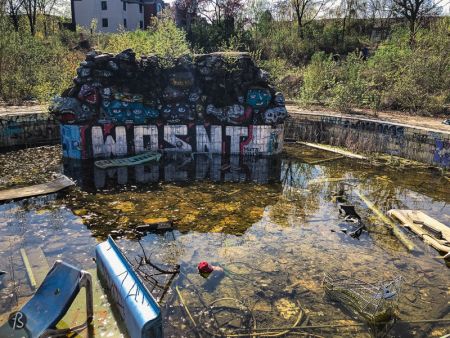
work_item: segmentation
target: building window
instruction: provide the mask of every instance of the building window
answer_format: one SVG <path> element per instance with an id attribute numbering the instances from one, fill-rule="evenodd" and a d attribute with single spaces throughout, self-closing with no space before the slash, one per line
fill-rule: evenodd
<path id="1" fill-rule="evenodd" d="M 102 27 L 108 27 L 108 19 L 107 18 L 103 18 L 102 21 Z"/>
<path id="2" fill-rule="evenodd" d="M 141 19 L 140 24 L 140 29 L 143 29 L 144 27 L 143 21 Z"/>
<path id="3" fill-rule="evenodd" d="M 127 28 L 127 19 L 123 19 L 123 24 L 124 28 Z"/>
<path id="4" fill-rule="evenodd" d="M 107 1 L 101 1 L 101 9 L 103 10 L 107 10 Z"/>
<path id="5" fill-rule="evenodd" d="M 141 4 L 139 4 L 139 12 L 142 13 L 143 11 L 143 5 Z"/>
<path id="6" fill-rule="evenodd" d="M 127 4 L 124 0 L 123 2 L 123 11 L 126 11 L 127 9 Z"/>
<path id="7" fill-rule="evenodd" d="M 158 3 L 157 6 L 157 13 L 160 13 L 162 11 L 162 7 L 160 3 Z"/>

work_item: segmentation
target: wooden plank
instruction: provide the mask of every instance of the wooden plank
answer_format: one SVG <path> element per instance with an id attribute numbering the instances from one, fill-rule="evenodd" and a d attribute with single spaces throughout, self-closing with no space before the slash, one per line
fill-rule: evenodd
<path id="1" fill-rule="evenodd" d="M 357 182 L 357 179 L 352 178 L 348 178 L 344 177 L 345 178 L 324 177 L 320 177 L 318 178 L 312 179 L 308 181 L 308 185 L 322 184 L 326 183 L 341 182 L 345 182 L 348 184 L 354 183 Z"/>
<path id="2" fill-rule="evenodd" d="M 362 194 L 359 190 L 355 189 L 354 191 L 356 195 L 360 198 L 375 215 L 382 221 L 392 229 L 392 232 L 399 240 L 409 251 L 413 251 L 420 252 L 420 250 L 416 248 L 412 241 L 398 228 L 398 226 L 385 215 L 384 215 L 382 211 L 377 208 L 367 197 Z"/>
<path id="3" fill-rule="evenodd" d="M 310 147 L 318 149 L 336 153 L 347 157 L 359 159 L 367 159 L 367 157 L 360 155 L 347 151 L 337 148 L 330 146 L 312 143 L 298 141 L 295 143 L 297 143 Z"/>
<path id="4" fill-rule="evenodd" d="M 26 253 L 24 249 L 22 247 L 20 250 L 21 255 L 27 274 L 32 290 L 35 290 L 37 285 L 33 272 Z"/>
<path id="5" fill-rule="evenodd" d="M 389 215 L 399 220 L 404 226 L 408 228 L 424 240 L 424 242 L 441 252 L 450 253 L 450 228 L 425 214 L 423 212 L 415 210 L 401 210 L 393 209 L 388 212 Z M 435 234 L 436 229 L 442 234 L 443 239 L 437 238 Z M 433 228 L 433 232 L 429 230 Z"/>
<path id="6" fill-rule="evenodd" d="M 327 162 L 336 160 L 341 159 L 346 157 L 342 155 L 338 155 L 340 156 L 318 160 L 312 161 L 305 161 L 310 165 L 314 165 L 321 164 Z"/>
<path id="7" fill-rule="evenodd" d="M 4 190 L 0 190 L 0 202 L 8 201 L 13 200 L 36 196 L 49 194 L 57 192 L 70 186 L 74 185 L 74 182 L 64 175 L 59 178 L 49 182 L 42 184 L 34 185 L 26 187 L 9 189 Z"/>
<path id="8" fill-rule="evenodd" d="M 30 248 L 26 250 L 29 261 L 30 266 L 33 272 L 37 286 L 39 286 L 43 281 L 48 273 L 50 269 L 48 262 L 40 246 L 35 248 Z"/>

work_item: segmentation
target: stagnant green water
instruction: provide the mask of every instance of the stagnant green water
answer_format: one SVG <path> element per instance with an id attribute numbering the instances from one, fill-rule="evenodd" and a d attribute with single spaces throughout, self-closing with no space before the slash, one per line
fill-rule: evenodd
<path id="1" fill-rule="evenodd" d="M 297 321 L 300 307 L 309 317 L 311 325 L 359 323 L 358 317 L 324 297 L 322 282 L 325 273 L 373 282 L 402 276 L 404 281 L 399 303 L 400 318 L 404 320 L 431 319 L 450 315 L 450 270 L 438 253 L 410 234 L 421 254 L 409 253 L 355 193 L 359 191 L 384 212 L 390 209 L 418 209 L 446 224 L 450 225 L 450 182 L 436 170 L 402 162 L 385 164 L 339 158 L 334 154 L 291 145 L 279 159 L 223 159 L 183 156 L 167 159 L 159 165 L 149 165 L 126 169 L 97 170 L 91 165 L 79 163 L 62 163 L 59 147 L 45 147 L 0 154 L 0 188 L 45 182 L 56 173 L 63 172 L 77 181 L 77 185 L 64 193 L 0 205 L 0 269 L 8 272 L 0 281 L 0 320 L 4 320 L 8 313 L 27 300 L 32 293 L 20 253 L 21 248 L 30 255 L 43 254 L 49 265 L 59 258 L 87 270 L 95 271 L 94 246 L 112 233 L 131 261 L 143 256 L 143 249 L 152 262 L 168 270 L 178 263 L 181 269 L 162 299 L 164 329 L 166 337 L 195 337 L 197 333 L 180 302 L 176 286 L 197 324 L 207 330 L 200 335 L 206 337 L 219 332 L 207 306 L 213 304 L 216 317 L 226 317 L 228 332 L 235 326 L 265 328 L 291 326 Z M 449 332 L 448 325 L 403 324 L 395 324 L 389 333 L 391 337 L 441 336 Z M 358 239 L 346 235 L 354 228 L 339 216 L 336 200 L 341 198 L 354 206 L 368 228 Z M 108 309 L 108 300 L 104 297 L 97 302 L 96 332 L 99 337 L 120 337 L 115 318 L 97 309 Z M 326 337 L 369 337 L 368 328 L 348 326 L 337 329 L 319 329 L 309 332 Z M 173 221 L 176 230 L 140 235 L 134 231 L 136 227 L 162 217 Z M 224 277 L 217 279 L 205 279 L 197 273 L 197 264 L 204 259 L 225 269 Z"/>

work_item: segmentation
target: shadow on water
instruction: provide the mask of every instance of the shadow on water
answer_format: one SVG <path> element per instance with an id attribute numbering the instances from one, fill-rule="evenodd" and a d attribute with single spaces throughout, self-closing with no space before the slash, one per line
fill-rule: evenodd
<path id="1" fill-rule="evenodd" d="M 373 282 L 403 276 L 404 280 L 399 306 L 401 319 L 410 320 L 442 317 L 449 312 L 450 291 L 448 281 L 449 271 L 438 253 L 410 235 L 423 254 L 410 254 L 354 192 L 358 189 L 384 213 L 392 208 L 419 209 L 446 224 L 450 224 L 450 184 L 435 172 L 423 167 L 391 167 L 336 157 L 336 155 L 307 148 L 289 146 L 281 158 L 226 158 L 203 155 L 168 155 L 160 162 L 126 168 L 98 169 L 90 162 L 62 162 L 64 173 L 76 180 L 77 186 L 63 194 L 0 205 L 0 270 L 9 271 L 0 284 L 0 313 L 6 314 L 18 303 L 32 294 L 18 250 L 40 247 L 48 262 L 61 258 L 86 269 L 93 268 L 94 245 L 112 233 L 131 261 L 142 255 L 142 249 L 160 267 L 180 266 L 180 270 L 163 299 L 164 330 L 167 337 L 196 337 L 199 325 L 209 335 L 220 334 L 219 325 L 232 332 L 247 333 L 256 326 L 258 330 L 291 326 L 307 316 L 311 325 L 338 324 L 342 326 L 334 329 L 318 329 L 310 332 L 325 337 L 369 337 L 367 327 L 351 326 L 360 322 L 357 316 L 324 297 L 322 282 L 325 273 Z M 447 334 L 445 326 L 396 324 L 387 335 L 392 337 L 437 336 Z M 365 226 L 358 236 L 349 236 L 356 226 L 339 215 L 338 201 L 353 205 Z M 168 232 L 137 234 L 135 230 L 141 224 L 171 221 L 175 229 Z M 204 278 L 197 273 L 197 265 L 202 259 L 222 268 L 224 273 L 215 278 Z M 194 327 L 187 316 L 185 306 L 189 309 L 198 326 Z M 11 164 L 8 170 L 0 166 L 0 170 L 13 177 Z M 28 161 L 39 161 L 28 153 Z M 185 308 L 180 301 L 180 293 L 183 298 Z"/>

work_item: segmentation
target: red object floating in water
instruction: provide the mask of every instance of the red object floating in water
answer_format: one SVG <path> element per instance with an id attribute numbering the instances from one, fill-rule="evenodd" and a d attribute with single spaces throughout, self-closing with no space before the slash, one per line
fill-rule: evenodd
<path id="1" fill-rule="evenodd" d="M 205 261 L 203 261 L 198 264 L 198 269 L 200 273 L 204 273 L 208 274 L 212 272 L 214 270 L 212 266 L 207 262 Z"/>

